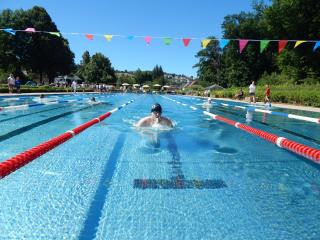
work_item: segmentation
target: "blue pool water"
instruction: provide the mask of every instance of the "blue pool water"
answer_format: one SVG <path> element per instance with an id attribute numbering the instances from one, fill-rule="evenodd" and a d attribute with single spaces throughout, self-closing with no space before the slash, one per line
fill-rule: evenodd
<path id="1" fill-rule="evenodd" d="M 179 96 L 141 95 L 130 94 L 96 95 L 101 104 L 89 105 L 87 99 L 93 95 L 54 96 L 58 99 L 77 99 L 77 102 L 48 105 L 13 111 L 0 112 L 0 162 L 92 119 L 133 99 L 132 103 L 113 114 L 102 123 L 97 124 L 6 177 L 0 180 L 0 239 L 230 239 L 320 239 L 320 167 L 312 162 L 247 133 L 221 122 L 214 121 L 202 113 L 202 100 Z M 319 149 L 320 137 L 320 125 L 256 112 L 248 113 L 244 110 L 220 106 L 214 106 L 208 111 Z M 163 106 L 164 115 L 174 120 L 176 127 L 170 131 L 139 131 L 133 127 L 133 123 L 150 113 L 150 106 L 157 101 Z M 0 106 L 34 103 L 32 96 L 21 99 L 0 102 Z M 320 116 L 314 113 L 290 111 L 290 113 L 314 117 Z M 166 97 L 194 106 L 197 110 L 172 102 Z M 273 111 L 289 111 L 274 108 Z"/>

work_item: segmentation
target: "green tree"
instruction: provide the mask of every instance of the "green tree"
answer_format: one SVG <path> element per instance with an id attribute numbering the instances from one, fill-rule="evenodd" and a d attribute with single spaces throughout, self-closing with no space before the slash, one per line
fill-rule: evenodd
<path id="1" fill-rule="evenodd" d="M 96 82 L 114 84 L 116 80 L 115 73 L 110 61 L 110 60 L 101 53 L 95 53 L 90 60 L 90 62 L 84 65 L 83 76 L 86 81 L 91 82 Z M 84 56 L 86 55 L 85 53 Z"/>
<path id="2" fill-rule="evenodd" d="M 47 33 L 36 33 L 16 32 L 15 36 L 10 35 L 1 31 L 0 36 L 0 60 L 1 58 L 0 67 L 6 70 L 10 69 L 14 69 L 21 72 L 23 70 L 31 71 L 39 74 L 41 84 L 45 73 L 51 82 L 56 74 L 67 74 L 74 68 L 74 55 L 69 48 L 68 41 L 62 37 L 58 37 Z M 0 28 L 24 29 L 28 27 L 33 27 L 37 30 L 42 31 L 55 32 L 59 32 L 59 31 L 49 15 L 44 8 L 35 6 L 31 9 L 26 11 L 22 10 L 10 11 L 12 10 L 3 10 L 0 15 Z"/>

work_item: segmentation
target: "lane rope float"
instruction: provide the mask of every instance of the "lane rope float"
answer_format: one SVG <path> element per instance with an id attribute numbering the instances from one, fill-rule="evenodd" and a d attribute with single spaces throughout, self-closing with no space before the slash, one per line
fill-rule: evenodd
<path id="1" fill-rule="evenodd" d="M 206 111 L 203 111 L 204 114 L 210 116 L 212 119 L 220 121 L 226 123 L 251 134 L 253 134 L 270 142 L 271 142 L 281 148 L 283 148 L 294 153 L 304 157 L 315 162 L 315 163 L 320 164 L 320 150 L 301 144 L 286 138 L 269 133 L 249 126 L 238 122 L 233 121 L 233 120 L 216 115 Z M 177 101 L 173 99 L 167 97 L 163 97 L 167 99 L 168 99 L 177 103 Z"/>
<path id="2" fill-rule="evenodd" d="M 82 132 L 88 128 L 106 119 L 113 113 L 119 110 L 129 104 L 135 100 L 131 100 L 114 109 L 77 127 L 49 140 L 38 145 L 34 147 L 0 163 L 0 179 L 3 178 L 27 164 L 56 147 Z"/>

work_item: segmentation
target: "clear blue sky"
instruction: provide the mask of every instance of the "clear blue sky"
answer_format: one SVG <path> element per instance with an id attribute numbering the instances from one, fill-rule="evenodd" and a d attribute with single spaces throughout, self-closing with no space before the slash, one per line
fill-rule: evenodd
<path id="1" fill-rule="evenodd" d="M 155 36 L 182 37 L 191 37 L 204 38 L 210 36 L 222 37 L 221 25 L 225 15 L 251 10 L 251 0 L 131 0 L 35 0 L 0 0 L 0 9 L 29 9 L 36 5 L 44 7 L 61 32 L 72 32 L 89 33 Z M 165 46 L 160 39 L 152 40 L 151 45 L 147 46 L 143 39 L 139 38 L 132 41 L 114 37 L 111 42 L 107 42 L 103 37 L 97 37 L 92 41 L 87 40 L 84 36 L 78 35 L 74 36 L 64 35 L 69 41 L 71 49 L 75 54 L 75 62 L 79 64 L 82 54 L 87 49 L 91 55 L 100 51 L 110 59 L 115 69 L 122 70 L 135 70 L 139 68 L 143 70 L 152 70 L 156 64 L 161 65 L 165 72 L 196 76 L 197 69 L 191 68 L 198 61 L 194 56 L 201 49 L 200 40 L 191 41 L 190 45 L 185 49 L 181 41 L 174 40 L 170 46 Z"/>

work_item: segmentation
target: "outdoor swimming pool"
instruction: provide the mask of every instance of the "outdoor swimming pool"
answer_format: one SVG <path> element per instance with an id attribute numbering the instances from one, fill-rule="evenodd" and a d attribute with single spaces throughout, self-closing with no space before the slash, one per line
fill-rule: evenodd
<path id="1" fill-rule="evenodd" d="M 320 167 L 313 162 L 259 138 L 221 122 L 215 121 L 203 114 L 203 110 L 237 121 L 318 149 L 320 142 L 320 124 L 302 121 L 215 104 L 209 110 L 202 107 L 203 100 L 183 96 L 123 94 L 112 94 L 94 95 L 102 103 L 94 105 L 88 104 L 88 100 L 92 95 L 54 96 L 57 101 L 76 100 L 28 108 L 23 110 L 5 111 L 0 112 L 0 162 L 78 126 L 129 101 L 134 101 L 113 114 L 104 121 L 89 128 L 85 131 L 0 180 L 0 239 L 231 239 L 320 239 Z M 133 123 L 150 113 L 151 105 L 157 102 L 163 106 L 163 114 L 176 122 L 175 130 L 141 132 L 133 127 Z M 10 100 L 0 97 L 0 106 L 38 103 L 34 96 Z M 319 114 L 289 110 L 294 114 L 320 118 Z M 290 113 L 285 109 L 272 109 L 276 111 Z"/>

